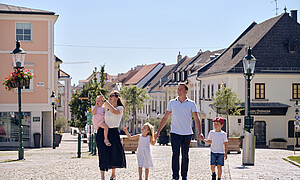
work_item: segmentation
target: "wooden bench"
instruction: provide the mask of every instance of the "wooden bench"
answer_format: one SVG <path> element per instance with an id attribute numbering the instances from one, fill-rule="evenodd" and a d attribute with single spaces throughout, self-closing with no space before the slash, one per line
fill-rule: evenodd
<path id="1" fill-rule="evenodd" d="M 121 142 L 123 146 L 124 151 L 132 151 L 133 155 L 137 149 L 138 145 L 138 140 L 129 139 L 126 135 L 120 135 Z"/>

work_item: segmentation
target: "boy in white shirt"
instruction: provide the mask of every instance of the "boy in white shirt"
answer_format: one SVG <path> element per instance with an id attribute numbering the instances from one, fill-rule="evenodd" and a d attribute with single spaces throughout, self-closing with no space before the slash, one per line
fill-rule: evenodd
<path id="1" fill-rule="evenodd" d="M 217 165 L 218 173 L 218 180 L 221 180 L 222 172 L 222 166 L 224 166 L 224 162 L 227 158 L 228 143 L 227 134 L 223 131 L 220 129 L 222 128 L 224 123 L 224 119 L 220 117 L 218 117 L 213 120 L 213 125 L 215 129 L 210 131 L 207 139 L 201 139 L 206 143 L 211 144 L 210 151 L 211 149 L 211 166 L 212 176 L 212 180 L 216 180 L 215 166 L 216 167 Z"/>

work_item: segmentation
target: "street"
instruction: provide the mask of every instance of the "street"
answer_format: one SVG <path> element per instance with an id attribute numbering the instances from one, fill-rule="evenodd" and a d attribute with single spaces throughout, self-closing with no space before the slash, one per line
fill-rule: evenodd
<path id="1" fill-rule="evenodd" d="M 82 157 L 77 159 L 77 137 L 64 132 L 62 142 L 59 147 L 54 150 L 51 148 L 29 149 L 25 149 L 25 160 L 17 161 L 17 151 L 0 151 L 0 179 L 73 179 L 100 179 L 100 174 L 98 166 L 98 156 L 90 156 L 88 150 L 88 146 L 86 143 L 82 144 Z M 293 155 L 293 151 L 268 149 L 256 149 L 256 155 L 255 166 L 245 167 L 241 166 L 241 154 L 229 154 L 224 166 L 222 179 L 294 179 L 292 180 L 300 179 L 300 169 L 286 161 L 282 160 L 283 157 Z M 209 162 L 210 160 L 209 147 L 203 148 L 190 148 L 190 161 L 189 166 L 188 179 L 194 180 L 203 179 L 211 179 Z M 155 164 L 154 168 L 150 170 L 149 179 L 155 179 L 167 180 L 171 179 L 171 146 L 162 146 L 156 145 L 151 147 Z M 126 151 L 127 168 L 116 170 L 117 179 L 124 180 L 133 180 L 138 178 L 136 155 Z M 106 179 L 109 179 L 110 171 L 106 175 Z M 296 155 L 300 154 L 298 150 Z"/>

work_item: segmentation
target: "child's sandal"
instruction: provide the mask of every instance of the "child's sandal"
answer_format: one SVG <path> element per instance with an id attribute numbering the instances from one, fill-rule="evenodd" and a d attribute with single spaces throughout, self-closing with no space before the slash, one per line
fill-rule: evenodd
<path id="1" fill-rule="evenodd" d="M 105 145 L 107 146 L 111 146 L 111 142 L 110 144 L 109 140 L 104 140 Z"/>

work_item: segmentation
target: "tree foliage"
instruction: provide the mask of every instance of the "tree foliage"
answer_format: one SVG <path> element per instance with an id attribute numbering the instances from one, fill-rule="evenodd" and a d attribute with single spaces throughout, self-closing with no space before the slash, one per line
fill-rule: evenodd
<path id="1" fill-rule="evenodd" d="M 124 117 L 128 117 L 128 114 L 131 114 L 133 117 L 133 121 L 131 118 L 131 131 L 136 133 L 136 126 L 135 128 L 136 120 L 136 110 L 140 110 L 143 109 L 145 101 L 150 98 L 148 94 L 147 95 L 147 91 L 134 85 L 129 85 L 131 86 L 123 86 L 121 90 L 120 89 L 120 93 L 125 104 L 126 109 Z"/>
<path id="2" fill-rule="evenodd" d="M 229 115 L 238 115 L 242 114 L 240 113 L 243 109 L 241 107 L 241 101 L 238 97 L 237 93 L 233 92 L 231 88 L 227 88 L 223 87 L 222 88 L 218 90 L 213 98 L 213 101 L 215 102 L 212 103 L 214 111 L 218 114 L 220 114 L 224 116 L 226 116 L 227 122 L 226 120 L 227 130 L 227 136 L 229 136 L 229 118 L 228 120 Z"/>
<path id="3" fill-rule="evenodd" d="M 104 70 L 104 64 L 101 68 L 100 72 L 97 71 L 97 67 L 93 72 L 94 76 L 93 79 L 88 82 L 84 84 L 82 89 L 77 89 L 72 95 L 71 100 L 69 103 L 71 114 L 71 120 L 69 121 L 69 125 L 74 127 L 83 128 L 84 128 L 87 122 L 87 116 L 86 114 L 90 106 L 95 104 L 96 96 L 100 95 L 100 91 L 104 96 L 107 96 L 109 90 L 103 89 L 105 82 L 106 78 Z M 86 100 L 81 100 L 82 97 L 89 97 L 90 101 Z M 97 74 L 97 73 L 101 74 L 100 75 L 100 80 L 98 83 Z"/>

